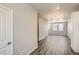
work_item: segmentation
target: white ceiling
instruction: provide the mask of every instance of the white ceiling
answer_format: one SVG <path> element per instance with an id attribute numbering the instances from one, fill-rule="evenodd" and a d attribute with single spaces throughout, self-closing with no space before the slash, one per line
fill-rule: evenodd
<path id="1" fill-rule="evenodd" d="M 65 18 L 69 16 L 70 13 L 74 12 L 79 10 L 79 4 L 77 3 L 29 3 L 29 5 L 36 9 L 42 16 L 48 19 L 53 19 L 55 17 L 65 17 Z M 58 7 L 61 9 L 57 10 L 57 8 Z"/>

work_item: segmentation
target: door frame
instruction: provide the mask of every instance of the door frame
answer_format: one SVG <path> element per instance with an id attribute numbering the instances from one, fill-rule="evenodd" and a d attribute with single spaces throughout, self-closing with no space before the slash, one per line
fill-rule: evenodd
<path id="1" fill-rule="evenodd" d="M 37 44 L 39 47 L 39 13 L 37 13 Z"/>
<path id="2" fill-rule="evenodd" d="M 12 48 L 12 56 L 13 54 L 13 50 L 14 46 L 13 37 L 13 10 L 10 8 L 3 5 L 0 5 L 0 8 L 6 9 L 6 10 L 10 11 L 11 19 L 10 27 L 9 27 L 11 30 L 10 29 L 11 36 L 11 40 L 13 45 Z M 8 34 L 7 32 L 6 34 Z M 6 23 L 6 25 L 7 25 L 7 24 Z M 7 53 L 6 52 L 6 54 L 7 54 Z M 7 27 L 7 28 L 8 28 L 8 27 Z"/>

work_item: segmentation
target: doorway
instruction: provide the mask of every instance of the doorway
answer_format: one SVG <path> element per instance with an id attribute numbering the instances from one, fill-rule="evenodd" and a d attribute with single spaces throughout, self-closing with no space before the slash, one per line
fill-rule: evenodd
<path id="1" fill-rule="evenodd" d="M 9 8 L 2 6 L 0 6 L 0 55 L 13 55 L 13 10 L 12 10 Z"/>
<path id="2" fill-rule="evenodd" d="M 67 22 L 57 22 L 53 23 L 50 23 L 50 25 L 49 34 L 58 35 L 66 35 L 67 33 Z"/>

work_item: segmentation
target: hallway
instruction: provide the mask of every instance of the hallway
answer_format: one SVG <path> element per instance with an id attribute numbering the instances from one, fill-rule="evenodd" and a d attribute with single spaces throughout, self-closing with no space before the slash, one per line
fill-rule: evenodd
<path id="1" fill-rule="evenodd" d="M 0 9 L 1 10 L 0 13 L 0 55 L 30 55 L 30 54 L 33 55 L 79 55 L 79 26 L 78 28 L 79 22 L 79 2 L 78 4 L 74 3 L 70 4 L 71 3 L 54 3 L 56 4 L 52 3 L 27 3 L 29 4 L 25 3 L 18 3 L 20 4 L 16 3 L 15 4 L 11 3 L 12 4 L 5 3 L 7 4 L 3 3 L 5 4 L 0 4 L 1 5 L 2 5 Z M 8 23 L 9 22 L 11 23 Z"/>
<path id="2" fill-rule="evenodd" d="M 66 38 L 68 37 L 62 36 L 49 35 L 47 39 L 44 39 L 39 42 L 39 46 L 38 50 L 33 54 L 37 55 L 76 55 L 78 53 L 74 53 L 71 49 L 70 44 L 70 39 Z M 39 54 L 37 54 L 37 53 L 38 53 Z"/>

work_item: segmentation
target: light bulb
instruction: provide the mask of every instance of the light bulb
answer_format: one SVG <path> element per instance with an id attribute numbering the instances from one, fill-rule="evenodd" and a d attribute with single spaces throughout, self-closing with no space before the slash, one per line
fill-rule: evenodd
<path id="1" fill-rule="evenodd" d="M 59 10 L 61 8 L 58 6 L 57 5 L 56 10 Z"/>

